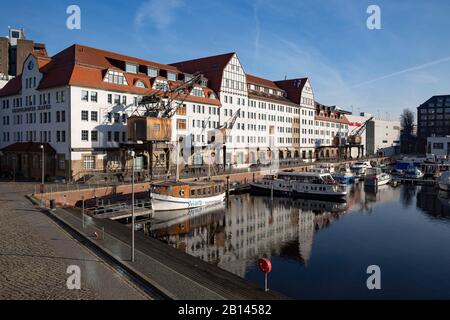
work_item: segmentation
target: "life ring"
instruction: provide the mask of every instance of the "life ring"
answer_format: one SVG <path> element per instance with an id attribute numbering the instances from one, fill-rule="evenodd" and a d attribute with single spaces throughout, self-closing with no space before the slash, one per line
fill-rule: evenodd
<path id="1" fill-rule="evenodd" d="M 184 190 L 180 190 L 180 193 L 179 191 L 180 196 L 184 197 L 185 193 L 185 191 Z"/>
<path id="2" fill-rule="evenodd" d="M 258 266 L 261 272 L 265 273 L 266 274 L 270 273 L 272 270 L 272 265 L 269 259 L 265 258 L 260 258 L 258 261 Z"/>

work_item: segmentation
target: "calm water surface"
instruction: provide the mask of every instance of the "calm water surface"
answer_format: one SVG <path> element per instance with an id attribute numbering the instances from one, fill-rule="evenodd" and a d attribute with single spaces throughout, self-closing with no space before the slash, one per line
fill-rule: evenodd
<path id="1" fill-rule="evenodd" d="M 273 269 L 269 276 L 269 287 L 297 299 L 367 299 L 418 298 L 429 299 L 450 298 L 450 194 L 440 191 L 433 187 L 402 186 L 395 188 L 384 186 L 375 191 L 364 190 L 363 184 L 352 188 L 346 203 L 337 203 L 313 200 L 292 200 L 285 198 L 275 198 L 272 204 L 269 197 L 253 196 L 248 194 L 231 196 L 227 209 L 219 207 L 181 213 L 163 214 L 145 225 L 146 233 L 190 254 L 263 286 L 264 278 L 255 264 L 260 256 L 271 258 Z M 381 290 L 369 291 L 366 285 L 367 275 L 366 270 L 369 265 L 378 265 L 381 269 Z"/>

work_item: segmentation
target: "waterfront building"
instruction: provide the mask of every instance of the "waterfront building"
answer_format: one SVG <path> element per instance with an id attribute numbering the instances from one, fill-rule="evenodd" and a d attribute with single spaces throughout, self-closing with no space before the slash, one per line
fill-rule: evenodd
<path id="1" fill-rule="evenodd" d="M 367 122 L 365 130 L 361 133 L 362 145 L 364 145 L 364 156 L 371 156 L 378 155 L 391 156 L 400 153 L 400 130 L 401 126 L 399 120 L 380 119 L 369 113 L 362 112 L 358 115 L 346 115 L 346 116 L 350 123 L 349 128 L 349 134 L 356 131 L 359 128 L 367 121 L 371 118 L 373 118 L 371 121 Z M 353 158 L 357 157 L 357 150 L 353 148 L 351 154 Z"/>
<path id="2" fill-rule="evenodd" d="M 336 106 L 326 106 L 316 102 L 315 105 L 316 108 L 314 122 L 314 138 L 316 150 L 316 158 L 321 159 L 337 159 L 339 156 L 339 146 L 341 141 L 345 141 L 348 135 L 349 126 L 349 122 L 344 112 L 336 108 Z"/>
<path id="3" fill-rule="evenodd" d="M 427 142 L 427 138 L 434 136 L 443 137 L 450 135 L 450 95 L 440 95 L 438 96 L 433 96 L 417 108 L 418 128 L 417 126 L 418 146 L 418 152 L 423 154 L 426 153 Z"/>
<path id="4" fill-rule="evenodd" d="M 8 37 L 0 37 L 0 74 L 7 76 L 16 76 L 22 73 L 22 69 L 25 61 L 30 53 L 34 53 L 40 55 L 47 56 L 45 44 L 40 43 L 36 43 L 32 40 L 26 39 L 24 29 L 10 28 Z"/>
<path id="5" fill-rule="evenodd" d="M 429 137 L 427 138 L 427 142 L 426 153 L 430 155 L 434 155 L 437 159 L 450 159 L 450 134 L 449 136 L 441 137 Z"/>
<path id="6" fill-rule="evenodd" d="M 1 162 L 3 173 L 15 169 L 25 177 L 40 178 L 41 157 L 33 151 L 44 143 L 46 171 L 46 177 L 61 176 L 77 180 L 90 173 L 98 171 L 124 170 L 126 159 L 126 149 L 120 146 L 127 143 L 127 118 L 138 109 L 138 101 L 142 96 L 162 91 L 166 87 L 184 81 L 189 75 L 181 72 L 175 67 L 113 53 L 80 45 L 73 45 L 50 58 L 33 53 L 25 60 L 23 74 L 11 80 L 0 92 L 0 107 L 2 122 L 0 137 L 0 147 L 3 151 Z M 173 139 L 180 134 L 194 132 L 210 113 L 211 126 L 217 125 L 220 102 L 212 90 L 204 83 L 192 90 L 172 120 Z M 136 159 L 136 170 L 147 169 L 150 163 L 148 154 Z M 164 152 L 158 155 L 151 155 L 161 162 L 165 162 Z"/>

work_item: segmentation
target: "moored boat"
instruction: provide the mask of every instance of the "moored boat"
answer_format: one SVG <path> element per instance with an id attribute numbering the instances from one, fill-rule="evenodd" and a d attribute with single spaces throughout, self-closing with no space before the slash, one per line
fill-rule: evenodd
<path id="1" fill-rule="evenodd" d="M 253 183 L 251 183 L 251 188 L 253 192 L 259 192 L 270 193 L 293 196 L 306 197 L 318 197 L 325 200 L 328 198 L 344 198 L 347 194 L 345 187 L 339 185 L 333 178 L 330 173 L 317 171 L 316 170 L 312 172 L 287 172 L 279 173 L 276 177 L 273 175 L 264 177 L 262 181 Z"/>
<path id="2" fill-rule="evenodd" d="M 152 185 L 150 194 L 152 207 L 153 211 L 167 211 L 189 209 L 212 205 L 223 202 L 226 196 L 225 187 L 223 181 L 180 182 L 171 181 L 173 182 L 167 182 L 157 183 Z"/>
<path id="3" fill-rule="evenodd" d="M 388 184 L 391 180 L 391 175 L 382 171 L 381 168 L 376 167 L 378 168 L 368 168 L 366 171 L 365 177 L 364 184 L 368 186 L 380 186 Z"/>
<path id="4" fill-rule="evenodd" d="M 356 179 L 355 174 L 352 173 L 350 168 L 347 164 L 346 166 L 339 169 L 338 170 L 338 171 L 331 175 L 333 176 L 333 177 L 339 184 L 344 185 L 350 185 L 355 183 Z"/>
<path id="5" fill-rule="evenodd" d="M 365 175 L 366 171 L 368 168 L 372 168 L 372 166 L 369 161 L 359 161 L 355 163 L 351 168 L 352 173 L 358 178 L 363 178 Z"/>

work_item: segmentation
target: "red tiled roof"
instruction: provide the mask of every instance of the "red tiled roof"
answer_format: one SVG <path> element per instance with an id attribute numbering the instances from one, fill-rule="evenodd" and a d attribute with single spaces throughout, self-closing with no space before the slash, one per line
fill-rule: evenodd
<path id="1" fill-rule="evenodd" d="M 222 84 L 222 78 L 224 69 L 231 59 L 235 54 L 234 52 L 213 56 L 207 57 L 191 60 L 179 62 L 170 64 L 183 72 L 191 74 L 198 72 L 204 75 L 209 81 L 209 87 L 217 93 L 219 92 Z"/>
<path id="2" fill-rule="evenodd" d="M 344 116 L 340 119 L 333 118 L 322 116 L 317 116 L 316 114 L 315 119 L 315 120 L 322 121 L 338 123 L 345 124 L 350 124 L 349 120 Z"/>
<path id="3" fill-rule="evenodd" d="M 68 85 L 73 85 L 77 86 L 144 95 L 155 93 L 157 90 L 152 89 L 155 78 L 151 79 L 145 74 L 140 73 L 136 74 L 127 73 L 122 70 L 124 66 L 119 66 L 124 62 L 128 62 L 152 67 L 173 72 L 181 73 L 176 67 L 139 59 L 85 46 L 77 45 L 73 45 L 50 58 L 36 54 L 32 54 L 37 60 L 40 70 L 43 74 L 43 78 L 38 86 L 38 90 L 49 88 L 60 87 Z M 21 89 L 21 77 L 20 75 L 7 83 L 5 87 L 0 91 L 0 96 L 6 96 L 20 93 Z M 126 78 L 128 85 L 120 85 L 103 81 L 108 70 L 121 70 Z M 186 101 L 205 103 L 209 103 L 215 105 L 220 105 L 220 101 L 216 99 L 203 98 L 188 95 Z M 136 87 L 135 84 L 139 79 L 145 84 L 145 88 Z"/>
<path id="4" fill-rule="evenodd" d="M 3 152 L 34 152 L 32 153 L 42 152 L 41 145 L 44 145 L 44 152 L 47 153 L 51 153 L 53 154 L 57 152 L 55 150 L 50 144 L 46 143 L 37 143 L 29 142 L 21 143 L 17 142 L 17 143 L 12 144 L 2 149 Z"/>
<path id="5" fill-rule="evenodd" d="M 293 102 L 286 98 L 282 96 L 275 95 L 266 93 L 264 92 L 252 90 L 248 90 L 249 98 L 265 100 L 271 102 L 277 103 L 281 103 L 298 107 L 298 104 L 293 103 Z"/>
<path id="6" fill-rule="evenodd" d="M 248 83 L 253 84 L 259 85 L 265 87 L 274 89 L 278 90 L 282 90 L 281 88 L 276 85 L 273 81 L 258 77 L 248 74 L 246 75 L 247 81 Z"/>

